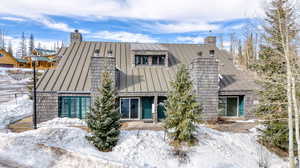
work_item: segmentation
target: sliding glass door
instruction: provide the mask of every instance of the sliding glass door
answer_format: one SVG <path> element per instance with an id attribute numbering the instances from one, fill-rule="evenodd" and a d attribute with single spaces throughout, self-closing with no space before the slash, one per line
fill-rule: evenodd
<path id="1" fill-rule="evenodd" d="M 120 112 L 122 116 L 122 119 L 138 119 L 139 117 L 139 98 L 121 98 L 120 101 Z"/>
<path id="2" fill-rule="evenodd" d="M 244 114 L 244 96 L 221 96 L 223 97 L 219 97 L 219 105 L 218 112 L 220 116 L 234 117 L 243 116 Z"/>

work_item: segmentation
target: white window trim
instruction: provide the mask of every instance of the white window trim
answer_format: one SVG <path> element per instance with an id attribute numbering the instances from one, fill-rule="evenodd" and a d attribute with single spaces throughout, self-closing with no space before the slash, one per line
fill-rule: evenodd
<path id="1" fill-rule="evenodd" d="M 121 101 L 124 100 L 128 99 L 129 101 L 129 118 L 121 118 L 121 120 L 135 120 L 140 120 L 140 114 L 141 108 L 140 110 L 141 105 L 141 101 L 140 99 L 142 98 L 138 97 L 130 97 L 126 98 L 120 98 L 119 103 L 119 108 L 120 106 L 119 110 L 120 114 L 122 114 L 121 109 L 122 109 L 121 106 Z M 133 118 L 133 119 L 131 117 L 131 107 L 130 109 L 131 105 L 131 99 L 138 99 L 138 116 L 137 118 Z"/>

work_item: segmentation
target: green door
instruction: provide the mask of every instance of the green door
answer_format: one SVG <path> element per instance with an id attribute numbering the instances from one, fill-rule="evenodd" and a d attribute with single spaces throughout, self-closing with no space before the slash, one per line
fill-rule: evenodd
<path id="1" fill-rule="evenodd" d="M 244 116 L 244 96 L 239 96 L 239 116 Z"/>
<path id="2" fill-rule="evenodd" d="M 158 113 L 158 119 L 164 119 L 166 117 L 165 114 L 165 109 L 164 102 L 166 99 L 166 97 L 158 97 L 158 105 L 157 109 Z"/>
<path id="3" fill-rule="evenodd" d="M 238 108 L 238 101 L 237 97 L 228 97 L 227 100 L 227 116 L 237 116 Z"/>
<path id="4" fill-rule="evenodd" d="M 153 97 L 143 97 L 142 100 L 142 119 L 152 119 L 152 111 Z"/>

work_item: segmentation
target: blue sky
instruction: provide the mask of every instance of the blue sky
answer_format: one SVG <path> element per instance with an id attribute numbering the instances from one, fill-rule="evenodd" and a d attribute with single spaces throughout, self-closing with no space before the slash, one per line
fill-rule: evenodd
<path id="1" fill-rule="evenodd" d="M 201 43 L 204 37 L 210 35 L 223 36 L 225 45 L 228 45 L 228 38 L 230 33 L 234 32 L 238 34 L 245 31 L 245 26 L 250 24 L 259 18 L 263 16 L 263 12 L 264 0 L 209 0 L 120 0 L 75 0 L 64 2 L 60 0 L 13 0 L 1 0 L 0 13 L 0 28 L 6 32 L 7 40 L 11 40 L 15 46 L 23 31 L 28 37 L 30 33 L 34 34 L 36 41 L 48 47 L 56 41 L 64 41 L 66 44 L 69 40 L 69 33 L 75 29 L 79 29 L 83 34 L 85 40 L 90 41 L 119 41 L 142 42 L 185 43 Z"/>

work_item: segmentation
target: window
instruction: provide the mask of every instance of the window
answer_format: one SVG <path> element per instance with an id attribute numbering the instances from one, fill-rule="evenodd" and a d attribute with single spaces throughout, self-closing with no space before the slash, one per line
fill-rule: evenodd
<path id="1" fill-rule="evenodd" d="M 244 114 L 244 96 L 222 96 L 224 97 L 220 97 L 219 100 L 218 112 L 220 116 L 235 117 L 239 116 L 243 116 Z"/>
<path id="2" fill-rule="evenodd" d="M 159 56 L 159 65 L 164 65 L 165 63 L 165 56 Z"/>
<path id="3" fill-rule="evenodd" d="M 135 65 L 165 65 L 165 60 L 166 56 L 164 55 L 135 55 Z M 150 57 L 151 59 L 149 59 Z M 150 62 L 148 61 L 150 60 Z"/>
<path id="4" fill-rule="evenodd" d="M 148 56 L 144 55 L 136 55 L 135 58 L 135 65 L 148 65 Z"/>
<path id="5" fill-rule="evenodd" d="M 136 65 L 140 65 L 141 63 L 141 56 L 135 56 L 135 63 Z"/>
<path id="6" fill-rule="evenodd" d="M 63 117 L 76 118 L 85 119 L 87 113 L 90 111 L 91 101 L 89 96 L 63 96 L 59 97 L 59 109 L 58 113 L 59 117 Z"/>
<path id="7" fill-rule="evenodd" d="M 100 51 L 101 50 L 97 49 L 94 51 L 94 55 L 95 57 L 99 57 L 100 53 Z"/>
<path id="8" fill-rule="evenodd" d="M 4 55 L 0 53 L 0 57 L 3 57 Z"/>
<path id="9" fill-rule="evenodd" d="M 121 98 L 120 101 L 120 112 L 122 116 L 123 119 L 138 119 L 139 113 L 139 99 L 137 98 Z"/>
<path id="10" fill-rule="evenodd" d="M 158 56 L 152 56 L 152 63 L 153 65 L 157 65 L 158 63 Z"/>
<path id="11" fill-rule="evenodd" d="M 214 56 L 215 52 L 215 50 L 210 50 L 209 53 L 210 56 Z"/>
<path id="12" fill-rule="evenodd" d="M 148 65 L 148 56 L 142 56 L 142 64 L 144 65 Z"/>

